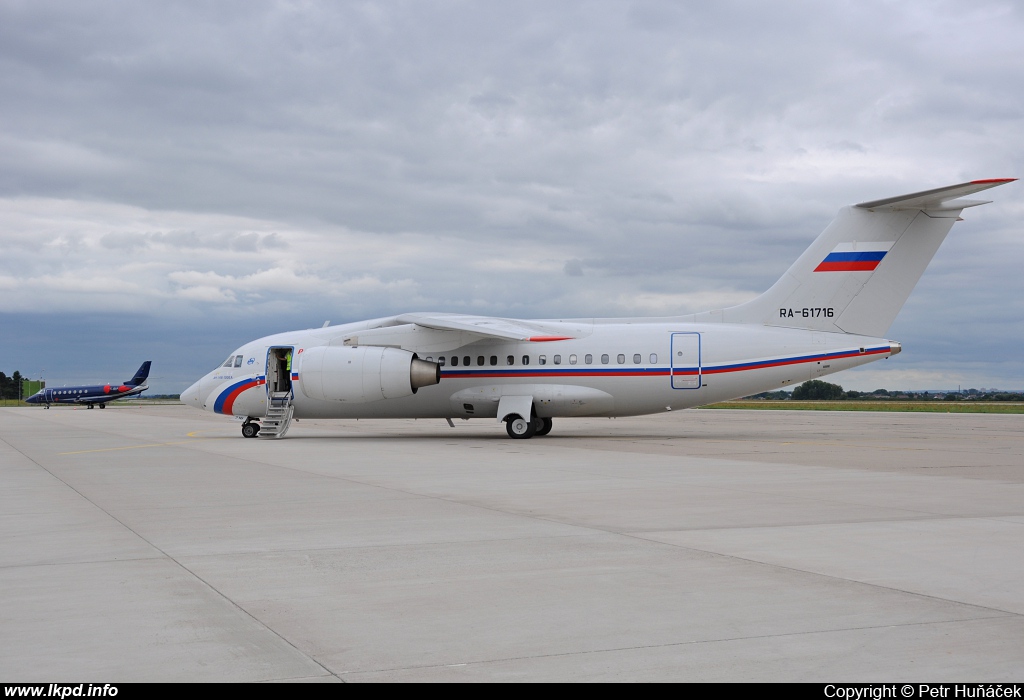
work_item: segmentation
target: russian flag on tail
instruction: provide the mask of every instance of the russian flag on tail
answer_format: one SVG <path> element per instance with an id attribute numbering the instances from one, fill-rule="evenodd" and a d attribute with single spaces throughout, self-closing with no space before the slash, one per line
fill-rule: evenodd
<path id="1" fill-rule="evenodd" d="M 814 270 L 814 272 L 864 271 L 873 271 L 893 246 L 894 242 L 848 242 L 838 244 Z"/>

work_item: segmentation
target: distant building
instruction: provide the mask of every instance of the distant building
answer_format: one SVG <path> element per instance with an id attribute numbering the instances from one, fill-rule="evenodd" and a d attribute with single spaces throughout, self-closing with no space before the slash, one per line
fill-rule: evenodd
<path id="1" fill-rule="evenodd" d="M 35 394 L 45 387 L 45 382 L 42 380 L 35 380 L 23 379 L 21 384 L 22 388 L 21 395 L 21 399 L 31 396 Z"/>

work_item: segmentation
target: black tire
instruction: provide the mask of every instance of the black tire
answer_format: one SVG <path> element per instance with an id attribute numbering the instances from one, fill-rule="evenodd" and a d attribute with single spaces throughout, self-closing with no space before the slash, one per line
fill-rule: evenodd
<path id="1" fill-rule="evenodd" d="M 551 431 L 553 426 L 553 422 L 551 418 L 535 418 L 535 424 L 539 423 L 539 427 L 536 428 L 535 436 L 543 436 L 548 435 Z"/>
<path id="2" fill-rule="evenodd" d="M 90 409 L 90 410 L 94 408 L 94 406 L 93 404 L 89 404 L 88 403 L 87 408 Z"/>
<path id="3" fill-rule="evenodd" d="M 531 420 L 527 420 L 516 414 L 512 414 L 506 421 L 506 431 L 510 438 L 517 439 L 530 439 L 535 433 L 535 423 Z"/>
<path id="4" fill-rule="evenodd" d="M 99 406 L 100 409 L 105 409 L 106 405 L 105 403 L 100 403 Z"/>
<path id="5" fill-rule="evenodd" d="M 259 425 L 255 423 L 244 423 L 241 428 L 243 437 L 246 438 L 254 438 L 258 435 L 259 429 Z"/>

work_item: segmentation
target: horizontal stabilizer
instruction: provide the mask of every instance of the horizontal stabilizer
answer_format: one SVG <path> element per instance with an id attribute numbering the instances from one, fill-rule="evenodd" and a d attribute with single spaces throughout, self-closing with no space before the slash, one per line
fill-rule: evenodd
<path id="1" fill-rule="evenodd" d="M 860 208 L 872 210 L 942 210 L 961 209 L 987 203 L 982 200 L 966 200 L 954 201 L 961 197 L 968 196 L 1015 180 L 1015 178 L 1001 178 L 980 180 L 904 195 L 861 203 L 855 205 Z"/>

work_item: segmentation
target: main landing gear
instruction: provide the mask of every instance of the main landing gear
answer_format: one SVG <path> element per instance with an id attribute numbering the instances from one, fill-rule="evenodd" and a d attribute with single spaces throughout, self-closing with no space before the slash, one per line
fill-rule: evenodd
<path id="1" fill-rule="evenodd" d="M 253 421 L 251 418 L 247 418 L 243 423 L 241 429 L 243 437 L 248 438 L 253 438 L 257 437 L 261 427 L 259 423 Z"/>
<path id="2" fill-rule="evenodd" d="M 543 418 L 535 416 L 531 420 L 527 420 L 516 414 L 512 414 L 506 421 L 506 431 L 510 438 L 517 439 L 528 439 L 534 436 L 543 436 L 549 434 L 553 426 L 553 422 L 551 418 Z"/>

